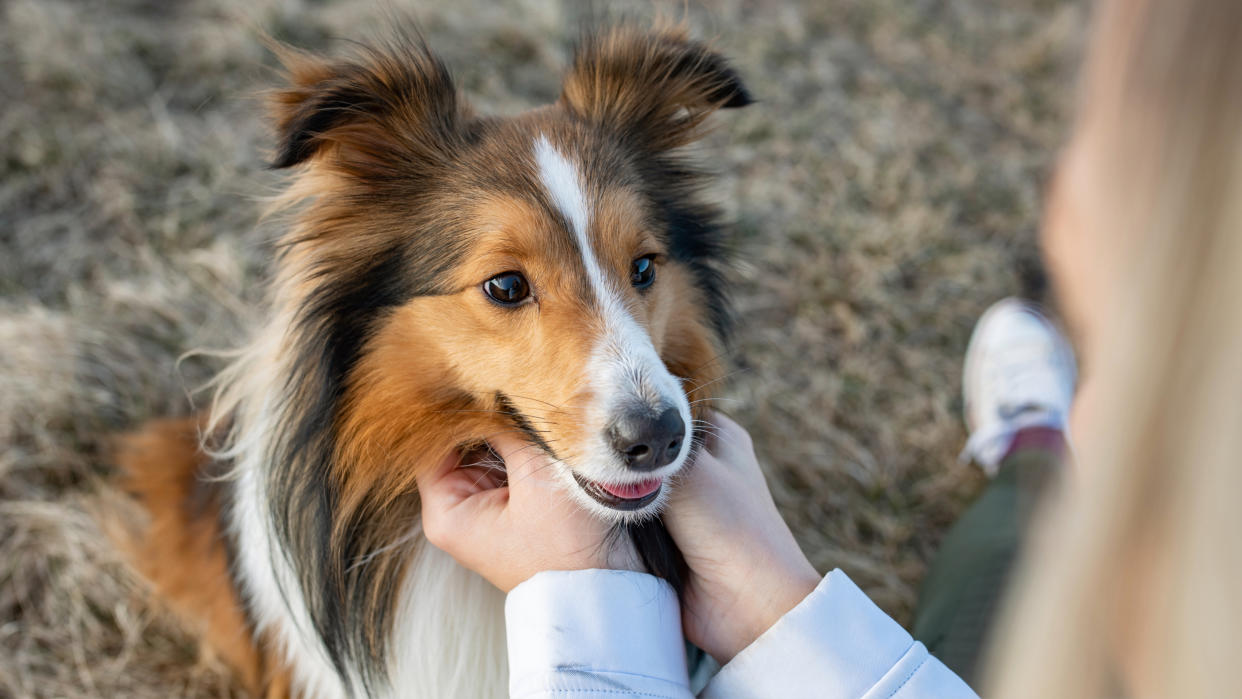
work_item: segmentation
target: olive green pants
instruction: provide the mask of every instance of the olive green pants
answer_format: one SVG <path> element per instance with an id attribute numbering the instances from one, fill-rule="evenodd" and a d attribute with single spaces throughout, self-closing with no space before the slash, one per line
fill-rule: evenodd
<path id="1" fill-rule="evenodd" d="M 987 643 L 992 624 L 1002 601 L 1011 568 L 1019 553 L 1027 521 L 1050 477 L 1060 470 L 1064 449 L 1057 446 L 1015 448 L 1003 461 L 997 475 L 948 532 L 923 582 L 911 634 L 926 645 L 930 652 L 977 689 L 979 662 Z"/>

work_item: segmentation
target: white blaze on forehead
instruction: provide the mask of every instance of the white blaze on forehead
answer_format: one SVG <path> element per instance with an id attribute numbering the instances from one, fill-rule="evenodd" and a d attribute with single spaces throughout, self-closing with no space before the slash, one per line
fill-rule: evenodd
<path id="1" fill-rule="evenodd" d="M 590 220 L 588 204 L 579 174 L 572 164 L 552 146 L 544 136 L 540 136 L 535 144 L 535 155 L 541 181 L 555 206 L 569 224 L 578 246 L 592 287 L 600 304 L 608 304 L 610 300 L 606 290 L 606 278 L 595 257 L 588 235 Z"/>

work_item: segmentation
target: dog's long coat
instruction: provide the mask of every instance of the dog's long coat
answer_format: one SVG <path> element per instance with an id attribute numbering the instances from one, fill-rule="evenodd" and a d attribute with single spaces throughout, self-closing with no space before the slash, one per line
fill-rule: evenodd
<path id="1" fill-rule="evenodd" d="M 408 37 L 340 61 L 281 50 L 291 83 L 271 99 L 279 147 L 273 165 L 295 172 L 283 202 L 292 222 L 280 245 L 267 320 L 217 381 L 216 401 L 208 418 L 154 424 L 125 441 L 118 457 L 129 487 L 152 518 L 129 543 L 136 564 L 174 608 L 195 622 L 253 690 L 273 696 L 491 697 L 507 693 L 502 602 L 498 592 L 421 539 L 414 476 L 456 450 L 513 429 L 552 458 L 569 497 L 627 529 L 650 570 L 676 578 L 679 559 L 657 518 L 670 478 L 683 466 L 694 446 L 694 420 L 721 375 L 719 355 L 727 324 L 717 212 L 697 197 L 702 174 L 677 151 L 698 138 L 711 111 L 750 103 L 746 89 L 721 57 L 675 30 L 648 34 L 625 26 L 582 39 L 557 102 L 509 119 L 475 115 L 421 40 Z M 661 487 L 640 501 L 614 495 L 640 480 Z M 664 441 L 645 437 L 660 415 Z M 662 449 L 660 460 L 641 462 L 649 445 Z"/>

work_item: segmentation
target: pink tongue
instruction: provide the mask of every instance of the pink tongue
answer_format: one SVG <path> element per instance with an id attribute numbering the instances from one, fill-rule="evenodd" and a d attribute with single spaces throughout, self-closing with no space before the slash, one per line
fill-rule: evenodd
<path id="1" fill-rule="evenodd" d="M 624 499 L 636 499 L 644 497 L 656 491 L 662 483 L 662 479 L 658 478 L 653 478 L 639 483 L 626 485 L 599 484 L 604 490 L 617 497 Z"/>

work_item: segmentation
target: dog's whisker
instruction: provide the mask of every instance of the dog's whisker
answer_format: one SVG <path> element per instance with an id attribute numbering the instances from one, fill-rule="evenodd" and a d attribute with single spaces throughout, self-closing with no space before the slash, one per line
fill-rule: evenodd
<path id="1" fill-rule="evenodd" d="M 705 389 L 716 384 L 721 383 L 735 376 L 748 370 L 745 369 L 737 369 L 706 382 L 693 386 L 690 391 L 687 391 L 687 397 L 697 392 Z"/>
<path id="2" fill-rule="evenodd" d="M 744 402 L 739 399 L 727 397 L 712 397 L 710 398 L 702 398 L 690 401 L 688 402 L 692 408 L 698 405 L 704 404 L 725 402 L 736 403 L 740 404 Z"/>

